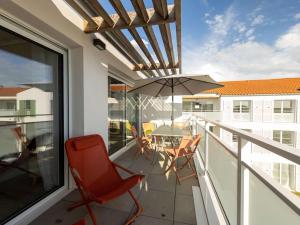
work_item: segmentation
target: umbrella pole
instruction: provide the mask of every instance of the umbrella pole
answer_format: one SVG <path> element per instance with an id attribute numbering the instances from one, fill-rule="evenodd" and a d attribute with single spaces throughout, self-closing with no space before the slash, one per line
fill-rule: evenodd
<path id="1" fill-rule="evenodd" d="M 171 86 L 172 90 L 172 112 L 171 117 L 172 127 L 174 127 L 174 89 L 173 78 L 172 80 L 172 88 Z"/>

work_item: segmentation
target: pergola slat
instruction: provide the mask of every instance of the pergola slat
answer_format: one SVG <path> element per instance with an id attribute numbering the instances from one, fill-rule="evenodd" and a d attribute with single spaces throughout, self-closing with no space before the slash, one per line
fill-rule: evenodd
<path id="1" fill-rule="evenodd" d="M 110 31 L 109 33 L 111 33 L 121 44 L 121 45 L 133 59 L 139 63 L 146 63 L 136 50 L 131 44 L 122 32 L 118 30 L 114 31 Z M 93 6 L 95 10 L 104 20 L 109 26 L 113 25 L 113 21 L 109 15 L 99 3 L 97 0 L 88 0 L 89 3 Z M 154 76 L 154 73 L 151 71 L 147 73 L 149 74 L 144 74 L 147 76 Z M 116 47 L 116 43 L 112 43 L 115 47 Z"/>
<path id="2" fill-rule="evenodd" d="M 145 44 L 136 30 L 137 29 L 132 28 L 130 29 L 129 30 L 129 31 L 135 40 L 141 48 L 143 52 L 148 59 L 152 66 L 153 64 L 154 68 L 159 69 L 160 68 L 156 68 L 156 64 L 150 53 L 147 48 Z M 157 71 L 158 75 L 161 76 L 162 76 L 162 73 L 158 70 Z"/>
<path id="3" fill-rule="evenodd" d="M 110 0 L 111 3 L 114 8 L 119 15 L 124 21 L 127 25 L 128 24 L 132 21 L 131 20 L 122 4 L 120 0 Z M 154 61 L 151 56 L 146 47 L 135 28 L 130 28 L 129 31 L 131 33 L 135 40 L 141 48 L 144 53 L 149 60 L 149 56 L 150 58 L 149 62 L 150 61 L 152 64 L 151 60 L 151 58 L 154 64 Z M 154 74 L 151 70 L 151 75 L 155 75 Z M 138 57 L 139 57 L 143 58 L 139 55 Z"/>
<path id="4" fill-rule="evenodd" d="M 175 9 L 176 25 L 176 29 L 177 45 L 178 59 L 179 69 L 179 73 L 182 73 L 182 57 L 181 38 L 181 0 L 175 0 Z"/>
<path id="5" fill-rule="evenodd" d="M 168 7 L 169 15 L 169 17 L 165 19 L 162 19 L 160 15 L 153 9 L 147 9 L 147 14 L 149 15 L 149 19 L 146 21 L 142 20 L 140 16 L 135 12 L 127 12 L 128 22 L 126 23 L 123 18 L 118 15 L 120 14 L 115 14 L 109 15 L 113 22 L 113 25 L 108 25 L 102 17 L 92 17 L 93 21 L 97 24 L 96 28 L 94 24 L 90 25 L 89 23 L 85 24 L 84 32 L 89 33 L 101 32 L 120 29 L 127 29 L 131 28 L 147 26 L 154 25 L 166 24 L 170 23 L 175 22 L 175 6 L 172 5 Z"/>
<path id="6" fill-rule="evenodd" d="M 159 62 L 164 68 L 163 68 L 165 75 L 169 75 L 169 73 L 167 69 L 165 68 L 166 66 L 157 40 L 155 36 L 154 32 L 151 26 L 145 26 L 147 27 L 143 27 L 144 31 L 145 32 L 150 43 L 156 55 Z M 145 21 L 150 17 L 144 16 L 148 14 L 147 13 L 143 0 L 135 0 L 137 1 L 132 1 L 133 3 L 133 5 L 137 13 L 141 16 L 143 16 L 144 21 Z"/>
<path id="7" fill-rule="evenodd" d="M 174 5 L 168 5 L 166 0 L 152 0 L 153 8 L 147 9 L 143 0 L 130 0 L 133 6 L 135 11 L 131 12 L 127 12 L 121 0 L 109 0 L 111 4 L 117 13 L 110 16 L 98 0 L 65 0 L 84 20 L 84 32 L 89 33 L 101 33 L 120 53 L 126 57 L 133 66 L 133 70 L 142 72 L 147 76 L 155 76 L 153 69 L 157 72 L 159 76 L 163 75 L 161 71 L 162 69 L 165 75 L 169 75 L 169 68 L 172 72 L 172 74 L 176 73 L 178 67 L 180 72 L 182 67 L 181 62 L 181 0 L 174 0 Z M 153 50 L 159 62 L 155 61 L 149 50 L 138 32 L 137 27 L 142 27 Z M 174 49 L 170 24 L 176 22 L 176 28 L 178 59 L 177 64 L 174 55 Z M 165 61 L 155 33 L 153 29 L 152 25 L 158 25 L 167 57 L 167 60 Z M 121 30 L 126 28 L 143 52 L 139 52 Z M 144 56 L 149 60 L 150 64 L 146 63 Z"/>
<path id="8" fill-rule="evenodd" d="M 170 28 L 170 25 L 168 24 L 161 24 L 163 25 L 159 25 L 159 27 L 163 42 L 164 42 L 165 49 L 169 62 L 169 64 L 173 65 L 175 64 L 174 59 L 174 53 L 172 39 Z M 162 18 L 162 19 L 166 19 L 168 16 L 168 9 L 166 0 L 153 0 L 153 4 L 156 11 L 159 13 Z M 173 67 L 172 70 L 172 74 L 174 74 L 177 72 L 176 71 Z"/>
<path id="9" fill-rule="evenodd" d="M 158 70 L 166 68 L 165 69 L 179 68 L 179 65 L 178 64 L 174 65 L 166 65 L 165 67 L 161 65 L 156 63 L 154 67 L 152 64 L 145 65 L 143 64 L 139 64 L 134 67 L 134 71 L 142 71 L 155 70 L 159 69 Z"/>
<path id="10" fill-rule="evenodd" d="M 153 59 L 146 46 L 141 38 L 139 34 L 135 28 L 133 28 L 128 29 L 128 30 L 133 37 L 134 39 L 140 47 L 143 52 L 150 62 L 155 68 L 156 64 Z M 120 0 L 110 0 L 111 3 L 117 12 L 124 21 L 124 22 L 128 24 L 131 22 L 130 18 L 127 13 L 125 9 L 121 3 Z M 160 76 L 162 76 L 161 72 L 159 71 L 157 71 Z"/>
<path id="11" fill-rule="evenodd" d="M 79 13 L 81 17 L 85 19 L 92 27 L 96 27 L 98 26 L 97 23 L 95 23 L 93 19 L 91 19 L 89 15 L 73 0 L 65 0 L 73 9 Z"/>

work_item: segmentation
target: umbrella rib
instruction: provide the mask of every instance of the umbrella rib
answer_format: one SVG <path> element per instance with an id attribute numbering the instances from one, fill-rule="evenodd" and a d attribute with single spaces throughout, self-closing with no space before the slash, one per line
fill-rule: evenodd
<path id="1" fill-rule="evenodd" d="M 179 81 L 180 84 L 192 95 L 194 95 L 194 93 L 192 93 L 190 89 L 187 88 L 184 84 Z"/>
<path id="2" fill-rule="evenodd" d="M 165 86 L 163 84 L 159 91 L 156 95 L 155 97 L 158 97 L 162 90 Z"/>
<path id="3" fill-rule="evenodd" d="M 155 83 L 157 80 L 155 80 L 151 82 L 143 85 L 134 89 L 133 89 L 127 92 L 132 92 L 139 89 L 151 84 Z"/>

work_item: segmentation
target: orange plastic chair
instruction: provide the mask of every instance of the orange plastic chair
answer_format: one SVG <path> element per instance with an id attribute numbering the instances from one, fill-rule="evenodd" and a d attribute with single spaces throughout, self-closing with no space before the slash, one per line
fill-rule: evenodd
<path id="1" fill-rule="evenodd" d="M 72 225 L 85 225 L 86 224 L 84 220 L 83 219 L 79 221 Z"/>
<path id="2" fill-rule="evenodd" d="M 138 147 L 136 151 L 136 156 L 145 154 L 144 155 L 150 160 L 151 160 L 151 158 L 150 156 L 152 151 L 151 150 L 151 145 L 150 147 L 151 140 L 148 139 L 150 138 L 144 137 L 140 137 L 137 132 L 136 128 L 133 126 L 131 126 L 131 131 L 132 135 L 136 141 Z"/>
<path id="3" fill-rule="evenodd" d="M 144 176 L 142 175 L 137 175 L 110 160 L 108 154 L 105 144 L 101 136 L 97 135 L 89 135 L 80 137 L 72 138 L 66 141 L 65 145 L 70 169 L 80 193 L 82 201 L 75 204 L 68 209 L 71 210 L 84 205 L 85 205 L 92 220 L 94 225 L 97 225 L 96 218 L 90 206 L 91 201 L 101 204 L 108 202 L 128 192 L 135 203 L 137 210 L 129 220 L 125 223 L 126 225 L 131 223 L 140 215 L 143 210 L 136 198 L 129 189 L 140 183 Z M 121 177 L 117 170 L 117 167 L 132 175 L 125 179 Z"/>
<path id="4" fill-rule="evenodd" d="M 152 133 L 155 129 L 155 124 L 150 122 L 146 122 L 142 124 L 144 134 L 146 137 L 151 135 Z"/>
<path id="5" fill-rule="evenodd" d="M 196 135 L 193 139 L 189 137 L 183 137 L 179 146 L 178 147 L 170 148 L 165 148 L 165 150 L 171 161 L 171 163 L 167 170 L 166 169 L 165 173 L 172 169 L 175 172 L 178 183 L 180 184 L 182 180 L 196 176 L 194 177 L 198 176 L 197 175 L 196 171 L 191 161 L 195 152 L 196 152 L 198 145 L 201 139 L 201 135 Z M 178 172 L 187 166 L 188 164 L 192 171 L 192 173 L 191 174 L 186 176 L 180 177 Z M 177 160 L 182 159 L 180 158 L 185 158 L 185 162 L 178 168 L 177 164 Z"/>

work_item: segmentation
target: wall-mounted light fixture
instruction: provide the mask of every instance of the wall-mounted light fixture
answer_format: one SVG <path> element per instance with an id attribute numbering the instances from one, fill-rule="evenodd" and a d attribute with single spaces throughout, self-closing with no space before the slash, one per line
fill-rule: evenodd
<path id="1" fill-rule="evenodd" d="M 101 51 L 106 49 L 106 46 L 104 42 L 103 42 L 99 39 L 93 39 L 93 45 L 100 50 L 101 50 Z"/>

